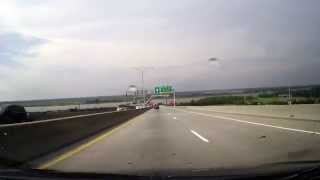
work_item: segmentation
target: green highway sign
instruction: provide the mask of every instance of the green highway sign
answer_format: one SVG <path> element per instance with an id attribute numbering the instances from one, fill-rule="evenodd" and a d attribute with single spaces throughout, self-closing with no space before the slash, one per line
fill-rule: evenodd
<path id="1" fill-rule="evenodd" d="M 173 90 L 172 86 L 158 86 L 160 87 L 155 87 L 154 91 L 155 95 L 158 95 L 169 94 L 173 93 L 174 89 Z"/>

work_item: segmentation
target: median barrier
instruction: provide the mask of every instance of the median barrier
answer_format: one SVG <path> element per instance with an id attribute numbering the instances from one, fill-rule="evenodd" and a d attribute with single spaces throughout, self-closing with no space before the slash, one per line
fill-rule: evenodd
<path id="1" fill-rule="evenodd" d="M 105 112 L 83 115 L 59 118 L 47 120 L 4 125 L 0 125 L 0 164 L 4 162 L 9 165 L 20 165 L 27 162 L 54 151 L 97 133 L 108 128 L 121 124 L 136 116 L 141 114 L 148 109 L 139 109 L 137 110 L 118 111 L 110 112 Z"/>

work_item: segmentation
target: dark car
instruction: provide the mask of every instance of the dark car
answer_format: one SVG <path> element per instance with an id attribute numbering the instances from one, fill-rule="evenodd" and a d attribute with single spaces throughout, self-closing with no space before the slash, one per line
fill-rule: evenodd
<path id="1" fill-rule="evenodd" d="M 153 108 L 155 109 L 159 109 L 159 104 L 154 104 Z"/>
<path id="2" fill-rule="evenodd" d="M 18 123 L 27 121 L 27 113 L 24 107 L 19 105 L 1 105 L 0 108 L 0 124 Z"/>

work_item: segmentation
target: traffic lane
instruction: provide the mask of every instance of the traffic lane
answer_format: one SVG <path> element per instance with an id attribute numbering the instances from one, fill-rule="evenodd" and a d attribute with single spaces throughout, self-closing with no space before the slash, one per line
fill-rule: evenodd
<path id="1" fill-rule="evenodd" d="M 172 169 L 199 169 L 211 167 L 218 167 L 222 164 L 216 164 L 215 160 L 222 152 L 218 152 L 214 149 L 210 148 L 210 144 L 204 142 L 195 135 L 174 117 L 179 116 L 179 112 L 172 116 L 172 110 L 162 109 L 158 110 L 152 110 L 132 120 L 133 122 L 128 126 L 103 139 L 95 144 L 68 158 L 53 165 L 49 169 L 65 171 L 92 172 L 117 173 L 147 171 L 149 170 L 154 171 Z M 210 154 L 216 154 L 213 156 Z"/>
<path id="2" fill-rule="evenodd" d="M 238 160 L 234 165 L 238 166 L 247 165 L 251 166 L 252 165 L 284 161 L 315 160 L 320 160 L 320 154 L 318 153 L 320 149 L 320 135 L 286 130 L 239 122 L 216 118 L 213 116 L 205 116 L 198 113 L 192 113 L 192 111 L 187 112 L 177 109 L 176 112 L 180 112 L 179 118 L 187 128 L 192 128 L 197 131 L 210 141 L 214 146 L 214 148 L 224 151 L 223 155 L 228 154 Z"/>
<path id="3" fill-rule="evenodd" d="M 254 166 L 260 164 L 290 160 L 318 159 L 316 151 L 320 150 L 312 146 L 311 148 L 306 146 L 311 144 L 306 142 L 311 138 L 295 134 L 291 135 L 288 132 L 277 129 L 270 129 L 263 127 L 256 127 L 230 121 L 219 119 L 215 119 L 195 114 L 178 111 L 178 109 L 174 114 L 173 109 L 166 109 L 161 107 L 159 111 L 152 110 L 135 119 L 129 126 L 104 139 L 92 146 L 71 157 L 52 166 L 53 169 L 67 171 L 119 173 L 134 172 L 138 172 L 146 170 L 157 171 L 171 169 L 196 169 L 225 168 Z M 313 139 L 313 143 L 318 145 L 320 142 Z M 207 138 L 208 142 L 202 140 Z"/>
<path id="4" fill-rule="evenodd" d="M 248 121 L 260 123 L 274 125 L 284 127 L 299 129 L 310 131 L 320 132 L 320 121 L 297 120 L 293 119 L 292 120 L 288 119 L 274 118 L 253 116 L 247 115 L 238 115 L 227 113 L 215 112 L 209 109 L 200 107 L 189 107 L 187 108 L 183 108 L 183 110 L 193 111 L 195 112 L 204 113 L 217 116 L 224 116 L 233 118 L 244 119 L 248 120 Z"/>

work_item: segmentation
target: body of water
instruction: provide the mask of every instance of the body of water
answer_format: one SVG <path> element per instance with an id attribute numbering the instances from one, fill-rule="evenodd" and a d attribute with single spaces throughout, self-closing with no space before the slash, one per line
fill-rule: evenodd
<path id="1" fill-rule="evenodd" d="M 39 112 L 54 111 L 63 110 L 76 109 L 74 108 L 81 109 L 92 109 L 96 108 L 111 107 L 116 107 L 121 104 L 125 104 L 128 102 L 119 102 L 115 103 L 107 103 L 89 104 L 72 105 L 54 106 L 39 106 L 25 107 L 25 108 L 27 112 Z"/>

